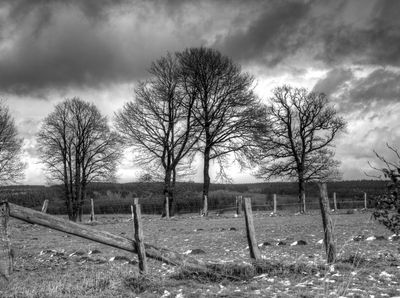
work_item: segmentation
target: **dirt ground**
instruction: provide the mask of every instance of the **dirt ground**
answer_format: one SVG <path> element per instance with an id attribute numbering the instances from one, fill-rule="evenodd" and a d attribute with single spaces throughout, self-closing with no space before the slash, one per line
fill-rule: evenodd
<path id="1" fill-rule="evenodd" d="M 150 273 L 144 278 L 138 274 L 136 256 L 127 252 L 46 228 L 10 219 L 10 236 L 15 257 L 14 262 L 15 269 L 8 287 L 0 291 L 1 297 L 188 297 L 385 297 L 400 296 L 400 241 L 391 239 L 391 233 L 373 220 L 368 212 L 332 215 L 335 231 L 339 260 L 335 265 L 327 266 L 325 260 L 321 216 L 317 213 L 302 215 L 287 214 L 273 217 L 267 212 L 255 212 L 254 219 L 257 237 L 263 258 L 272 267 L 269 271 L 246 278 L 215 280 L 180 273 L 182 268 L 174 267 L 149 259 Z M 244 218 L 228 214 L 204 218 L 197 215 L 185 215 L 166 220 L 156 216 L 143 215 L 144 242 L 190 255 L 208 262 L 230 265 L 237 264 L 250 265 Z M 129 238 L 133 236 L 133 226 L 129 215 L 106 215 L 97 217 L 98 222 L 93 228 L 107 231 Z M 304 241 L 302 245 L 294 245 L 300 240 Z"/>

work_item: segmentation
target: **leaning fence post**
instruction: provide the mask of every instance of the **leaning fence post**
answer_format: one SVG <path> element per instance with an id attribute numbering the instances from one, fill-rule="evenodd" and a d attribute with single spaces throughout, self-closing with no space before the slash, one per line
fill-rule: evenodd
<path id="1" fill-rule="evenodd" d="M 141 213 L 140 204 L 138 204 L 136 200 L 133 206 L 134 220 L 134 235 L 136 243 L 136 247 L 138 255 L 139 265 L 139 269 L 141 273 L 146 273 L 148 272 L 146 255 L 145 250 L 145 248 L 143 238 L 143 234 L 141 222 Z"/>
<path id="2" fill-rule="evenodd" d="M 338 208 L 337 209 L 337 205 L 336 192 L 334 192 L 333 195 L 334 209 L 336 212 Z"/>
<path id="3" fill-rule="evenodd" d="M 13 260 L 11 251 L 9 238 L 8 231 L 9 207 L 7 199 L 0 201 L 0 288 L 2 288 L 8 283 L 13 270 Z"/>
<path id="4" fill-rule="evenodd" d="M 277 199 L 276 194 L 273 194 L 273 205 L 274 203 L 273 208 L 273 213 L 277 213 Z"/>
<path id="5" fill-rule="evenodd" d="M 94 206 L 94 201 L 92 197 L 91 200 L 91 210 L 90 221 L 93 222 L 95 221 L 95 217 Z"/>
<path id="6" fill-rule="evenodd" d="M 47 213 L 48 205 L 49 201 L 50 200 L 46 199 L 43 204 L 41 212 L 46 213 Z"/>
<path id="7" fill-rule="evenodd" d="M 368 193 L 364 192 L 364 209 L 367 209 L 367 194 Z"/>
<path id="8" fill-rule="evenodd" d="M 335 262 L 336 256 L 336 249 L 334 241 L 333 227 L 331 219 L 329 213 L 329 203 L 326 183 L 317 183 L 318 187 L 319 187 L 320 193 L 319 199 L 322 218 L 323 227 L 324 233 L 324 242 L 325 248 L 327 255 L 327 263 L 329 264 Z"/>
<path id="9" fill-rule="evenodd" d="M 253 219 L 252 213 L 251 202 L 251 198 L 245 196 L 244 201 L 244 211 L 246 226 L 246 231 L 248 242 L 250 253 L 250 258 L 257 260 L 261 260 L 261 254 L 257 244 Z"/>

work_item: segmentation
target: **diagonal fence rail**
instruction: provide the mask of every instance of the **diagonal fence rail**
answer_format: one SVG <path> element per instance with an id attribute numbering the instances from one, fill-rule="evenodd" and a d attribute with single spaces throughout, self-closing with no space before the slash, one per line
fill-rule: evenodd
<path id="1" fill-rule="evenodd" d="M 64 219 L 10 203 L 9 204 L 9 216 L 26 222 L 43 226 L 63 232 L 110 246 L 137 254 L 136 243 L 134 240 L 130 239 L 107 232 L 98 230 L 88 226 L 69 221 Z M 159 248 L 153 245 L 145 243 L 146 256 L 153 259 L 172 265 L 179 266 L 183 265 L 189 267 L 203 269 L 206 267 L 204 262 L 176 252 L 163 248 Z"/>

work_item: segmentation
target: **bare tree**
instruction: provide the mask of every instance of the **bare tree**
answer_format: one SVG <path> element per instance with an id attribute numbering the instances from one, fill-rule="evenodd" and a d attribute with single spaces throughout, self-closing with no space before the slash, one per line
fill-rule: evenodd
<path id="1" fill-rule="evenodd" d="M 14 121 L 11 116 L 9 112 L 8 107 L 2 102 L 0 102 L 0 183 L 3 184 L 14 182 L 23 177 L 23 172 L 25 168 L 25 164 L 21 161 L 22 139 L 18 138 L 18 134 L 15 125 Z"/>
<path id="2" fill-rule="evenodd" d="M 199 148 L 203 155 L 204 166 L 203 171 L 204 182 L 203 187 L 203 214 L 208 215 L 208 195 L 210 183 L 209 166 L 212 160 L 218 161 L 223 174 L 223 163 L 228 154 L 243 152 L 249 141 L 249 128 L 252 122 L 253 109 L 258 106 L 258 102 L 252 90 L 253 77 L 241 71 L 241 68 L 230 59 L 214 49 L 201 47 L 188 49 L 178 55 L 181 65 L 183 82 L 186 93 L 193 94 L 197 97 L 194 107 L 194 117 L 203 131 Z"/>
<path id="3" fill-rule="evenodd" d="M 86 188 L 90 182 L 113 178 L 116 170 L 117 162 L 121 155 L 121 144 L 119 136 L 109 128 L 106 117 L 102 116 L 95 105 L 85 102 L 78 98 L 73 98 L 64 101 L 56 106 L 54 111 L 47 116 L 44 120 L 38 136 L 39 149 L 42 161 L 47 167 L 50 180 L 62 181 L 65 193 L 65 198 L 69 219 L 74 221 L 82 219 L 83 204 L 85 200 Z"/>
<path id="4" fill-rule="evenodd" d="M 259 122 L 259 129 L 255 136 L 255 142 L 259 150 L 254 158 L 261 164 L 256 175 L 261 178 L 286 177 L 297 179 L 299 190 L 299 203 L 305 193 L 305 182 L 313 180 L 325 180 L 339 177 L 338 161 L 334 160 L 333 141 L 337 134 L 345 128 L 345 121 L 337 115 L 337 111 L 331 106 L 325 94 L 321 93 L 310 92 L 302 88 L 293 88 L 287 85 L 274 89 L 270 105 L 266 106 L 263 124 Z M 304 211 L 301 203 L 300 211 Z"/>
<path id="5" fill-rule="evenodd" d="M 149 72 L 152 78 L 147 81 L 141 82 L 135 91 L 135 101 L 126 103 L 121 111 L 115 114 L 115 123 L 126 144 L 132 146 L 136 155 L 136 160 L 142 167 L 156 169 L 162 167 L 164 174 L 164 202 L 166 207 L 167 196 L 171 202 L 169 214 L 173 214 L 173 201 L 178 165 L 188 158 L 193 147 L 198 140 L 199 134 L 192 111 L 195 97 L 192 92 L 184 92 L 181 82 L 180 66 L 175 56 L 168 55 L 152 63 Z"/>

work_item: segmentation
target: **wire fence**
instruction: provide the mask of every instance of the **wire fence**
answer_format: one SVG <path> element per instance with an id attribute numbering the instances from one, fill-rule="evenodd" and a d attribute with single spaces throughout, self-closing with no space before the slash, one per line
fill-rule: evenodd
<path id="1" fill-rule="evenodd" d="M 94 203 L 94 209 L 96 214 L 111 214 L 124 213 L 126 214 L 131 212 L 131 202 L 111 202 L 99 204 Z M 300 203 L 296 202 L 286 203 L 280 203 L 278 198 L 275 208 L 273 202 L 265 204 L 252 204 L 252 210 L 257 211 L 273 212 L 275 209 L 277 212 L 284 211 L 296 213 L 300 208 Z M 330 203 L 330 209 L 334 210 L 365 209 L 374 207 L 374 202 L 363 199 L 352 200 L 344 198 L 336 201 L 336 209 L 332 200 Z M 187 204 L 183 202 L 175 202 L 172 207 L 175 214 L 200 213 L 202 209 L 201 200 L 197 203 Z M 162 214 L 164 207 L 162 203 L 147 203 L 139 200 L 143 214 Z M 222 206 L 215 204 L 209 205 L 209 212 L 220 214 L 230 212 L 236 212 L 238 207 L 234 200 L 232 204 Z M 305 210 L 318 210 L 320 207 L 319 202 L 317 198 L 313 198 L 305 202 Z M 86 214 L 90 213 L 91 207 L 90 202 L 86 202 L 83 206 L 83 212 Z M 51 213 L 51 208 L 49 210 Z"/>
<path id="2" fill-rule="evenodd" d="M 338 203 L 336 210 L 332 205 L 330 209 L 338 211 L 343 210 L 365 209 L 365 200 L 349 200 Z M 285 203 L 283 204 L 278 204 L 276 208 L 277 212 L 285 211 L 294 213 L 299 211 L 301 204 L 299 203 Z M 274 212 L 274 206 L 271 204 L 265 204 L 263 205 L 252 205 L 252 210 L 257 211 Z M 209 210 L 216 213 L 221 214 L 229 212 L 236 212 L 238 207 L 233 205 L 228 207 L 214 210 Z M 305 210 L 319 210 L 320 206 L 319 202 L 307 202 Z M 373 207 L 367 203 L 367 209 Z"/>

